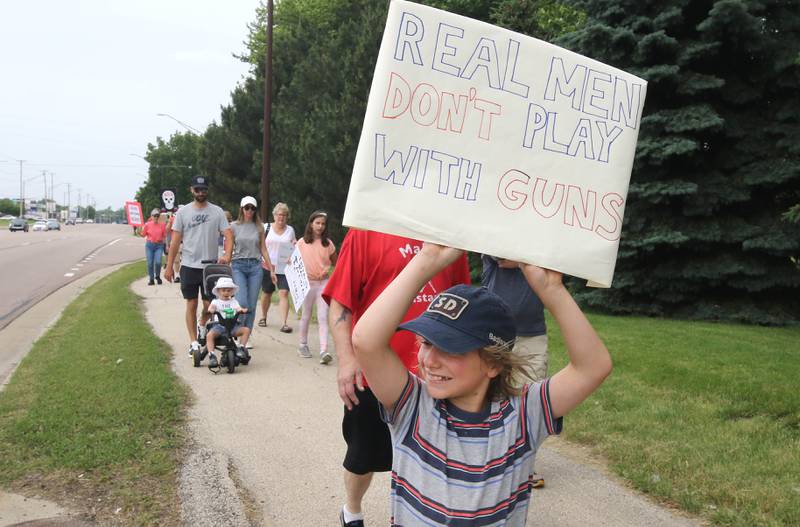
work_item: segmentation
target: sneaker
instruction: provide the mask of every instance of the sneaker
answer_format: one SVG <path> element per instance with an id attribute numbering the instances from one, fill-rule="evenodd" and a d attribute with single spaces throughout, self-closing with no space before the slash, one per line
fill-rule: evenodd
<path id="1" fill-rule="evenodd" d="M 209 356 L 208 368 L 215 368 L 219 367 L 219 364 L 216 356 L 214 353 L 210 353 Z"/>
<path id="2" fill-rule="evenodd" d="M 147 285 L 150 286 L 151 286 L 155 285 L 153 280 L 149 280 Z"/>
<path id="3" fill-rule="evenodd" d="M 328 351 L 323 351 L 320 356 L 320 364 L 326 365 L 330 363 L 332 360 L 332 355 L 327 352 Z"/>
<path id="4" fill-rule="evenodd" d="M 179 277 L 175 277 L 173 281 L 173 283 L 180 283 L 180 279 Z"/>
<path id="5" fill-rule="evenodd" d="M 246 349 L 250 350 L 254 348 L 253 347 L 251 343 L 249 342 L 245 345 Z"/>
<path id="6" fill-rule="evenodd" d="M 343 511 L 340 511 L 340 523 L 341 527 L 364 527 L 364 521 L 362 520 L 356 520 L 348 522 L 345 522 L 344 517 Z"/>
<path id="7" fill-rule="evenodd" d="M 247 349 L 243 346 L 239 346 L 236 352 L 236 356 L 241 360 L 247 360 L 248 356 Z"/>
<path id="8" fill-rule="evenodd" d="M 193 341 L 195 342 L 192 342 L 189 348 L 188 356 L 191 358 L 193 357 L 194 351 L 198 351 L 201 349 L 201 345 L 197 341 Z"/>
<path id="9" fill-rule="evenodd" d="M 304 344 L 301 344 L 298 349 L 298 355 L 303 358 L 311 358 L 312 356 L 308 346 Z"/>
<path id="10" fill-rule="evenodd" d="M 160 277 L 156 277 L 155 279 L 157 284 L 160 285 L 164 284 L 163 283 L 161 278 Z"/>

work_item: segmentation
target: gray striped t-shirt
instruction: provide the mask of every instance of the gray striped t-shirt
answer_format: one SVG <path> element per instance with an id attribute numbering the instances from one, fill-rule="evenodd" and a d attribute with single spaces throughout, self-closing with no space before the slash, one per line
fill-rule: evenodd
<path id="1" fill-rule="evenodd" d="M 562 418 L 553 419 L 549 399 L 549 380 L 525 386 L 521 395 L 500 401 L 495 401 L 482 413 L 465 412 L 446 401 L 431 398 L 422 380 L 409 373 L 409 379 L 391 415 L 382 408 L 383 418 L 388 424 L 392 435 L 393 451 L 391 494 L 392 526 L 454 526 L 458 527 L 497 526 L 517 527 L 525 525 L 532 486 L 535 453 L 541 443 L 548 435 L 561 433 Z"/>

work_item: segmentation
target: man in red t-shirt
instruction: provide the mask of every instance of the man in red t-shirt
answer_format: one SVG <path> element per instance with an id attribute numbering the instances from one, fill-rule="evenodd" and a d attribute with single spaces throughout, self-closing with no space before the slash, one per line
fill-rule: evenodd
<path id="1" fill-rule="evenodd" d="M 352 328 L 368 307 L 421 249 L 422 242 L 408 238 L 374 232 L 351 229 L 344 239 L 336 267 L 322 296 L 330 305 L 329 322 L 338 358 L 338 370 L 337 379 L 339 394 L 346 406 L 341 429 L 348 448 L 343 464 L 345 471 L 346 502 L 339 519 L 343 527 L 363 527 L 362 498 L 368 489 L 374 472 L 391 471 L 392 449 L 388 428 L 380 416 L 377 400 L 369 389 L 354 356 L 351 339 Z M 404 317 L 404 322 L 420 315 L 438 293 L 454 285 L 470 283 L 468 262 L 465 256 L 431 279 L 420 292 Z M 390 345 L 410 371 L 416 372 L 418 345 L 412 332 L 398 332 L 392 337 Z"/>

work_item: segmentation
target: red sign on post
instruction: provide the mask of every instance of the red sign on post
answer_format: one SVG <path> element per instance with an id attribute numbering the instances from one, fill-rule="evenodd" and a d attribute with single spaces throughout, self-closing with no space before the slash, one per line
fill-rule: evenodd
<path id="1" fill-rule="evenodd" d="M 139 202 L 131 201 L 125 201 L 125 208 L 127 216 L 128 224 L 134 226 L 143 226 L 143 218 L 141 205 Z"/>

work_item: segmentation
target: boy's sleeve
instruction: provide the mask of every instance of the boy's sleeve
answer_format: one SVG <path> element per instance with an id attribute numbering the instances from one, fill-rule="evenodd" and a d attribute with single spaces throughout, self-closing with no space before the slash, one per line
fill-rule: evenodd
<path id="1" fill-rule="evenodd" d="M 535 450 L 549 435 L 557 435 L 561 433 L 563 425 L 563 417 L 554 418 L 549 395 L 549 389 L 550 377 L 543 381 L 532 384 L 528 384 L 524 386 L 521 398 L 525 406 L 525 414 L 527 418 L 530 444 Z"/>
<path id="2" fill-rule="evenodd" d="M 414 414 L 413 410 L 417 405 L 418 399 L 422 385 L 420 379 L 408 371 L 406 384 L 393 408 L 389 411 L 379 402 L 379 407 L 381 418 L 388 425 L 393 428 L 400 428 Z"/>

